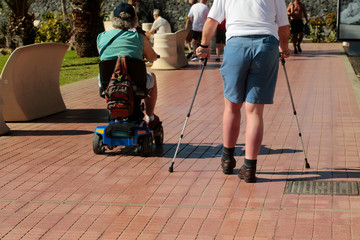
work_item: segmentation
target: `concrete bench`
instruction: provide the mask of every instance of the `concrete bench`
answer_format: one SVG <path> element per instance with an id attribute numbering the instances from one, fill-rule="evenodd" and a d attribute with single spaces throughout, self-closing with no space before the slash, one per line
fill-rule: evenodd
<path id="1" fill-rule="evenodd" d="M 61 95 L 59 84 L 59 76 L 61 64 L 69 45 L 58 43 L 42 43 L 38 44 L 29 45 L 17 48 L 10 56 L 2 72 L 0 79 L 0 96 L 3 101 L 3 121 L 28 121 L 60 112 L 66 109 L 64 102 Z"/>
<path id="2" fill-rule="evenodd" d="M 154 49 L 156 53 L 160 55 L 159 59 L 153 63 L 152 69 L 176 69 L 187 66 L 188 62 L 185 56 L 184 48 L 185 42 L 186 37 L 188 33 L 188 30 L 180 30 L 175 33 L 155 34 L 154 37 Z"/>

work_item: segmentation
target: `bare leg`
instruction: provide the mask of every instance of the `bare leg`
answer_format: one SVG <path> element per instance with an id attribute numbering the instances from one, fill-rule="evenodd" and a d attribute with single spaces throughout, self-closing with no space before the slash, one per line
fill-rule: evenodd
<path id="1" fill-rule="evenodd" d="M 300 46 L 300 45 L 302 42 L 304 34 L 302 31 L 300 34 L 299 32 L 299 37 L 297 43 L 298 51 L 301 52 L 302 52 L 302 50 Z"/>
<path id="2" fill-rule="evenodd" d="M 234 148 L 236 144 L 238 137 L 240 129 L 241 112 L 240 111 L 242 104 L 238 104 L 230 102 L 228 99 L 224 98 L 225 100 L 225 106 L 223 116 L 223 141 L 224 147 L 229 148 Z"/>
<path id="3" fill-rule="evenodd" d="M 194 52 L 194 55 L 196 55 L 195 52 L 198 46 L 198 40 L 192 39 L 191 44 L 192 44 L 192 48 Z"/>
<path id="4" fill-rule="evenodd" d="M 302 31 L 300 34 L 299 32 L 299 37 L 297 43 L 298 41 L 298 45 L 300 45 L 300 43 L 302 43 L 303 38 L 304 34 Z"/>
<path id="5" fill-rule="evenodd" d="M 186 42 L 186 45 L 189 50 L 189 54 L 191 52 L 193 52 L 193 51 L 192 47 L 191 42 Z"/>
<path id="6" fill-rule="evenodd" d="M 145 99 L 146 112 L 147 116 L 152 116 L 154 114 L 155 104 L 156 106 L 157 94 L 157 84 L 156 77 L 154 73 L 151 73 L 154 79 L 154 85 L 150 92 Z"/>
<path id="7" fill-rule="evenodd" d="M 252 183 L 256 182 L 256 173 L 257 159 L 259 151 L 261 146 L 263 135 L 263 116 L 264 104 L 256 104 L 245 102 L 246 122 L 245 152 L 245 157 L 243 166 L 239 169 L 238 173 L 238 177 L 248 183 Z"/>
<path id="8" fill-rule="evenodd" d="M 250 160 L 254 160 L 257 159 L 258 153 L 260 149 L 262 141 L 263 135 L 263 128 L 264 130 L 263 121 L 263 115 L 264 105 L 262 104 L 254 104 L 246 102 L 245 105 L 245 109 L 247 122 L 246 127 L 245 153 L 245 158 Z"/>
<path id="9" fill-rule="evenodd" d="M 221 43 L 217 43 L 216 46 L 216 54 L 217 58 L 220 58 L 221 50 L 221 46 L 222 44 Z"/>
<path id="10" fill-rule="evenodd" d="M 296 54 L 297 52 L 297 48 L 296 48 L 298 40 L 297 35 L 297 33 L 293 33 L 292 36 L 292 41 L 294 49 L 294 53 Z"/>
<path id="11" fill-rule="evenodd" d="M 192 48 L 192 45 L 191 40 L 189 43 L 187 40 L 185 44 L 189 51 L 186 56 L 187 59 L 190 59 L 194 54 L 193 50 L 194 51 Z"/>

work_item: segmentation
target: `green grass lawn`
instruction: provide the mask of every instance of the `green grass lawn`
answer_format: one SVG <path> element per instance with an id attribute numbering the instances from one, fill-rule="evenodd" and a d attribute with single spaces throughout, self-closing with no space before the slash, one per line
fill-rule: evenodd
<path id="1" fill-rule="evenodd" d="M 71 50 L 66 53 L 61 66 L 59 79 L 60 85 L 63 85 L 78 81 L 95 77 L 97 77 L 98 73 L 98 69 L 99 57 L 85 58 L 78 58 L 75 51 Z M 0 56 L 0 72 L 5 67 L 6 62 L 10 55 L 6 55 L 4 56 Z"/>

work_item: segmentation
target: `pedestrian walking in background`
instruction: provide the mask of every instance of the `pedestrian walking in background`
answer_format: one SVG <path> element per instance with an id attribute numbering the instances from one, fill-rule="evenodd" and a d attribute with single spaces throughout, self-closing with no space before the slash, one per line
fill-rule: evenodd
<path id="1" fill-rule="evenodd" d="M 225 24 L 226 26 L 226 20 L 225 20 L 220 24 L 218 26 L 216 32 L 216 38 L 215 36 L 216 42 L 216 57 L 215 61 L 218 62 L 220 62 L 220 56 L 222 53 L 224 48 L 226 36 L 225 33 L 226 33 L 226 29 Z"/>
<path id="2" fill-rule="evenodd" d="M 194 49 L 193 50 L 191 44 L 193 31 L 192 30 L 192 24 L 188 17 L 188 15 L 192 6 L 196 3 L 197 3 L 197 0 L 189 0 L 188 2 L 190 6 L 189 7 L 187 13 L 186 19 L 185 30 L 187 30 L 189 31 L 185 41 L 185 45 L 188 49 L 189 51 L 186 57 L 189 59 L 192 57 Z"/>
<path id="3" fill-rule="evenodd" d="M 209 12 L 209 8 L 206 4 L 208 0 L 200 0 L 200 2 L 193 5 L 190 9 L 188 16 L 189 20 L 192 24 L 193 31 L 192 40 L 192 48 L 195 49 L 197 48 L 199 43 L 200 43 L 202 36 L 203 27 L 206 20 Z M 195 55 L 191 60 L 194 61 L 198 59 Z"/>
<path id="4" fill-rule="evenodd" d="M 307 25 L 308 23 L 308 19 L 305 7 L 305 5 L 298 0 L 294 0 L 296 1 L 292 2 L 288 5 L 287 12 L 290 18 L 291 32 L 291 37 L 293 45 L 294 50 L 294 54 L 301 53 L 302 51 L 301 45 L 304 35 L 304 27 L 303 18 L 305 18 L 306 22 Z"/>

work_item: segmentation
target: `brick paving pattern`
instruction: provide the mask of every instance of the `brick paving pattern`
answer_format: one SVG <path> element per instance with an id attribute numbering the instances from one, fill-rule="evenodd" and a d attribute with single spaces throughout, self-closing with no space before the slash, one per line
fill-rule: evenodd
<path id="1" fill-rule="evenodd" d="M 204 74 L 175 164 L 173 174 L 167 171 L 173 156 L 201 69 L 200 63 L 192 63 L 187 68 L 173 71 L 156 71 L 159 91 L 156 113 L 163 121 L 165 136 L 163 148 L 156 149 L 150 157 L 145 158 L 134 154 L 131 148 L 117 148 L 102 155 L 95 155 L 92 150 L 93 132 L 98 125 L 106 125 L 108 119 L 104 100 L 98 96 L 97 79 L 90 79 L 64 86 L 61 89 L 68 111 L 30 122 L 6 123 L 11 129 L 10 135 L 0 137 L 0 239 L 203 239 L 340 239 L 360 239 L 360 196 L 284 194 L 286 180 L 359 181 L 360 114 L 345 65 L 347 60 L 340 44 L 308 44 L 303 45 L 304 52 L 287 60 L 286 65 L 305 146 L 311 168 L 304 169 L 304 157 L 283 71 L 280 64 L 279 77 L 274 104 L 265 107 L 265 134 L 258 161 L 258 183 L 248 184 L 238 179 L 236 172 L 243 162 L 244 148 L 244 125 L 246 120 L 242 118 L 242 126 L 236 151 L 238 163 L 233 175 L 223 175 L 220 166 L 222 143 L 222 113 L 223 107 L 222 84 L 219 68 L 220 64 L 210 60 Z"/>

